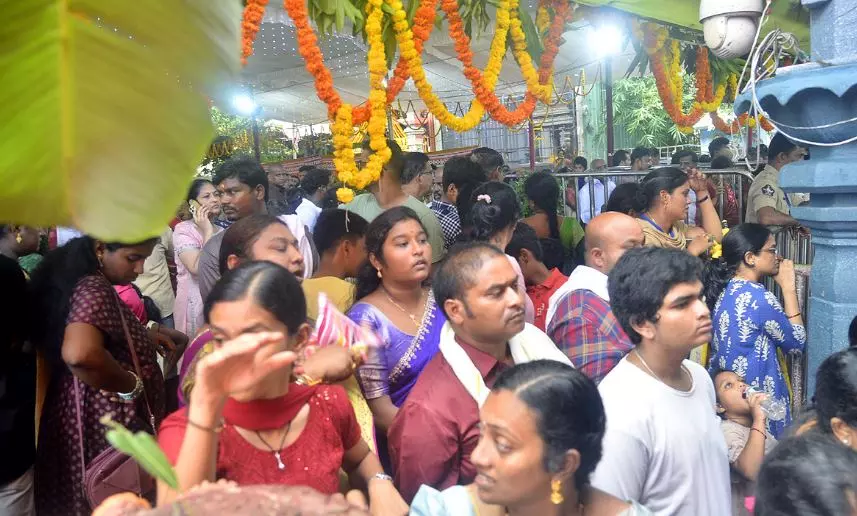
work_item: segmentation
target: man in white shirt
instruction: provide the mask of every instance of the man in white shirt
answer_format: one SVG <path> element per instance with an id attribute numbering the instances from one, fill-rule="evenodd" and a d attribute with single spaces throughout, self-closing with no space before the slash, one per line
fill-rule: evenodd
<path id="1" fill-rule="evenodd" d="M 300 183 L 300 187 L 304 198 L 295 210 L 295 213 L 303 224 L 307 227 L 311 234 L 314 230 L 315 224 L 319 215 L 322 210 L 320 205 L 329 187 L 332 173 L 328 170 L 319 168 L 314 168 L 307 171 Z"/>
<path id="2" fill-rule="evenodd" d="M 610 178 L 598 179 L 587 177 L 583 185 L 578 192 L 578 211 L 579 219 L 582 224 L 588 224 L 591 219 L 601 214 L 601 212 L 608 198 L 617 185 Z M 597 173 L 603 173 L 607 171 L 607 166 L 605 160 L 601 159 L 597 159 L 592 161 L 592 172 Z M 590 202 L 590 183 L 593 184 L 591 188 L 595 199 L 594 203 Z M 604 190 L 604 183 L 605 179 L 607 183 L 607 191 L 606 196 Z"/>
<path id="3" fill-rule="evenodd" d="M 607 418 L 603 457 L 592 479 L 592 485 L 624 500 L 637 500 L 658 515 L 697 516 L 721 516 L 731 514 L 731 495 L 727 449 L 715 410 L 715 391 L 709 376 L 703 367 L 684 358 L 696 347 L 711 339 L 712 325 L 709 311 L 702 299 L 701 266 L 699 260 L 683 251 L 659 248 L 629 249 L 610 273 L 608 287 L 613 312 L 636 347 L 606 376 L 599 386 Z"/>

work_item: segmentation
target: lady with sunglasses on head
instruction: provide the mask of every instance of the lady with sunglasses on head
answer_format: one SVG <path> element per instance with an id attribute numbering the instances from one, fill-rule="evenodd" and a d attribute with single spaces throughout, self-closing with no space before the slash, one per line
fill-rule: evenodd
<path id="1" fill-rule="evenodd" d="M 778 421 L 768 420 L 768 431 L 778 438 L 790 422 L 790 390 L 783 358 L 778 354 L 804 350 L 806 342 L 806 333 L 796 294 L 796 282 L 793 262 L 778 257 L 774 237 L 766 227 L 758 224 L 748 223 L 736 226 L 722 240 L 722 259 L 711 262 L 705 273 L 705 296 L 710 309 L 714 326 L 711 365 L 734 372 L 748 384 L 786 406 L 785 418 Z M 784 308 L 774 295 L 761 283 L 766 276 L 772 276 L 783 292 Z"/>

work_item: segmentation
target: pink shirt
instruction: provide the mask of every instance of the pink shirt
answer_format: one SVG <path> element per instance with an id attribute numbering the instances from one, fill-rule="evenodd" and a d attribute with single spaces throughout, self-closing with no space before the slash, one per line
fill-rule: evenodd
<path id="1" fill-rule="evenodd" d="M 143 301 L 136 291 L 131 285 L 120 286 L 116 285 L 114 288 L 122 301 L 130 308 L 133 313 L 142 324 L 146 325 L 148 321 Z"/>

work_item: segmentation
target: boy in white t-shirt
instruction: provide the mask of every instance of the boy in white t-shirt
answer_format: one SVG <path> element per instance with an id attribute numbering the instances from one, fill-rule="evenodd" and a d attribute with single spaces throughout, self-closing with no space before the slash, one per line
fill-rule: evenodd
<path id="1" fill-rule="evenodd" d="M 731 514 L 729 467 L 726 445 L 715 410 L 715 391 L 708 373 L 699 365 L 685 359 L 694 348 L 710 340 L 712 327 L 709 310 L 702 300 L 701 265 L 699 260 L 683 251 L 658 248 L 628 250 L 609 275 L 608 289 L 614 314 L 636 347 L 599 384 L 607 418 L 603 457 L 593 477 L 592 485 L 624 500 L 637 500 L 658 515 L 719 516 Z"/>

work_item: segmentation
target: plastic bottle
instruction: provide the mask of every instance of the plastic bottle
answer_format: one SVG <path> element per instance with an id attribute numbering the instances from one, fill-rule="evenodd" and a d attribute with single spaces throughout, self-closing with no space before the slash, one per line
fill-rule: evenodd
<path id="1" fill-rule="evenodd" d="M 766 399 L 761 402 L 761 406 L 768 419 L 774 421 L 780 421 L 784 419 L 786 415 L 786 408 L 785 404 L 768 395 Z M 744 392 L 743 396 L 746 400 L 751 394 L 767 394 L 755 388 L 750 387 Z"/>

